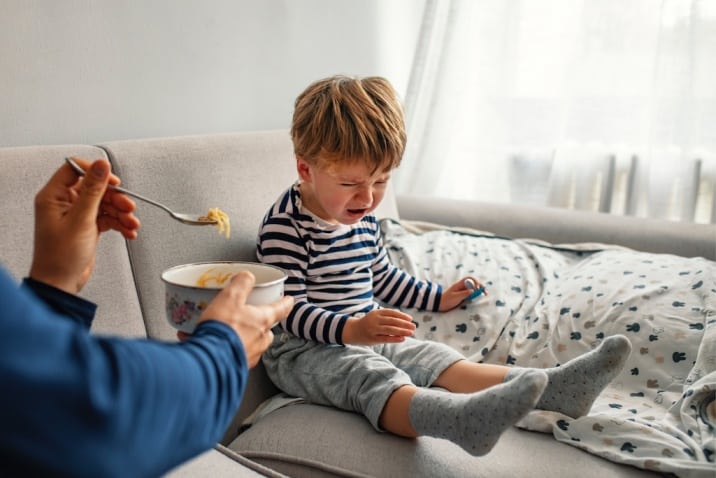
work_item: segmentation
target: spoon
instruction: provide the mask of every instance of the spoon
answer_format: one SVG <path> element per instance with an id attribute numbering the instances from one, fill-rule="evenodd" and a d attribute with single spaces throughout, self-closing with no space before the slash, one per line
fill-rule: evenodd
<path id="1" fill-rule="evenodd" d="M 192 225 L 215 225 L 216 221 L 200 215 L 181 213 L 177 213 L 168 208 L 167 206 L 121 187 L 109 184 L 108 187 L 122 193 L 148 203 L 160 208 L 167 212 L 173 218 L 185 224 Z M 85 172 L 75 161 L 68 157 L 64 159 L 74 170 L 79 176 L 84 176 Z"/>

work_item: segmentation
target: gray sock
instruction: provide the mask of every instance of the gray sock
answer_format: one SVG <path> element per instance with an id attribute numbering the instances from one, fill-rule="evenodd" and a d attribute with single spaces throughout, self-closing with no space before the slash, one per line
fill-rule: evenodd
<path id="1" fill-rule="evenodd" d="M 602 391 L 618 374 L 622 369 L 631 351 L 631 345 L 628 339 L 622 335 L 610 336 L 602 342 L 598 348 L 573 359 L 558 367 L 545 369 L 549 379 L 548 384 L 536 407 L 539 409 L 560 412 L 575 419 L 587 414 L 598 396 Z M 510 369 L 505 378 L 505 382 L 510 380 L 522 369 Z"/>
<path id="2" fill-rule="evenodd" d="M 447 439 L 457 444 L 473 455 L 478 456 L 488 453 L 494 446 L 503 432 L 522 418 L 532 409 L 544 390 L 548 379 L 544 372 L 536 369 L 529 369 L 522 372 L 519 379 L 494 386 L 479 392 L 468 394 L 461 394 L 425 389 L 419 389 L 412 399 L 409 409 L 409 418 L 417 434 Z"/>

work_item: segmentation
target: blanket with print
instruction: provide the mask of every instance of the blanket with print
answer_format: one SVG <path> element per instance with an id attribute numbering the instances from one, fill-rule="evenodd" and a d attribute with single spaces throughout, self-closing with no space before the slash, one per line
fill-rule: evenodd
<path id="1" fill-rule="evenodd" d="M 601 394 L 587 416 L 575 419 L 553 412 L 533 411 L 518 424 L 523 428 L 552 433 L 556 439 L 616 462 L 684 477 L 715 477 L 716 467 L 716 263 L 702 258 L 685 258 L 672 255 L 645 253 L 615 246 L 581 244 L 559 247 L 541 242 L 503 238 L 484 233 L 385 220 L 382 225 L 384 243 L 393 262 L 417 277 L 448 285 L 470 274 L 485 283 L 489 294 L 459 308 L 445 313 L 428 313 L 404 308 L 417 323 L 416 338 L 445 342 L 463 353 L 468 359 L 478 362 L 545 368 L 556 366 L 595 348 L 607 335 L 624 334 L 632 342 L 632 353 L 623 371 Z"/>

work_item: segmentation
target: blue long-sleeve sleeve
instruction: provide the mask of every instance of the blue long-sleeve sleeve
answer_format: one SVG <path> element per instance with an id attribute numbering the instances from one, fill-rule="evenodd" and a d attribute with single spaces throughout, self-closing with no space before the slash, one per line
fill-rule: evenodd
<path id="1" fill-rule="evenodd" d="M 213 321 L 203 323 L 189 340 L 182 343 L 165 343 L 146 340 L 94 336 L 88 332 L 88 326 L 94 311 L 94 305 L 77 297 L 26 281 L 21 288 L 0 270 L 1 333 L 0 338 L 0 476 L 25 476 L 49 474 L 56 476 L 158 476 L 184 461 L 212 447 L 221 437 L 239 405 L 248 377 L 247 361 L 243 347 L 235 332 L 224 324 Z"/>

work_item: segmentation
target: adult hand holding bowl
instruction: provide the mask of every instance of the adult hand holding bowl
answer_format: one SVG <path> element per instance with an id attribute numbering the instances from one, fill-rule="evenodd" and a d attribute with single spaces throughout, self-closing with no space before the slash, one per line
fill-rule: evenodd
<path id="1" fill-rule="evenodd" d="M 273 325 L 287 316 L 293 304 L 292 297 L 283 297 L 283 285 L 287 276 L 281 269 L 264 264 L 245 262 L 204 262 L 175 266 L 164 271 L 161 276 L 165 284 L 166 310 L 168 322 L 182 334 L 191 334 L 200 321 L 217 320 L 234 328 L 245 347 L 250 367 L 255 365 L 274 336 L 269 332 Z"/>
<path id="2" fill-rule="evenodd" d="M 252 272 L 255 282 L 246 300 L 247 304 L 255 305 L 270 304 L 280 299 L 283 295 L 283 285 L 287 277 L 284 271 L 276 267 L 259 263 L 226 261 L 224 262 L 201 262 L 185 264 L 169 268 L 160 275 L 165 284 L 166 312 L 169 323 L 175 328 L 186 333 L 193 332 L 202 313 L 216 296 L 229 282 L 232 276 L 241 271 Z"/>

